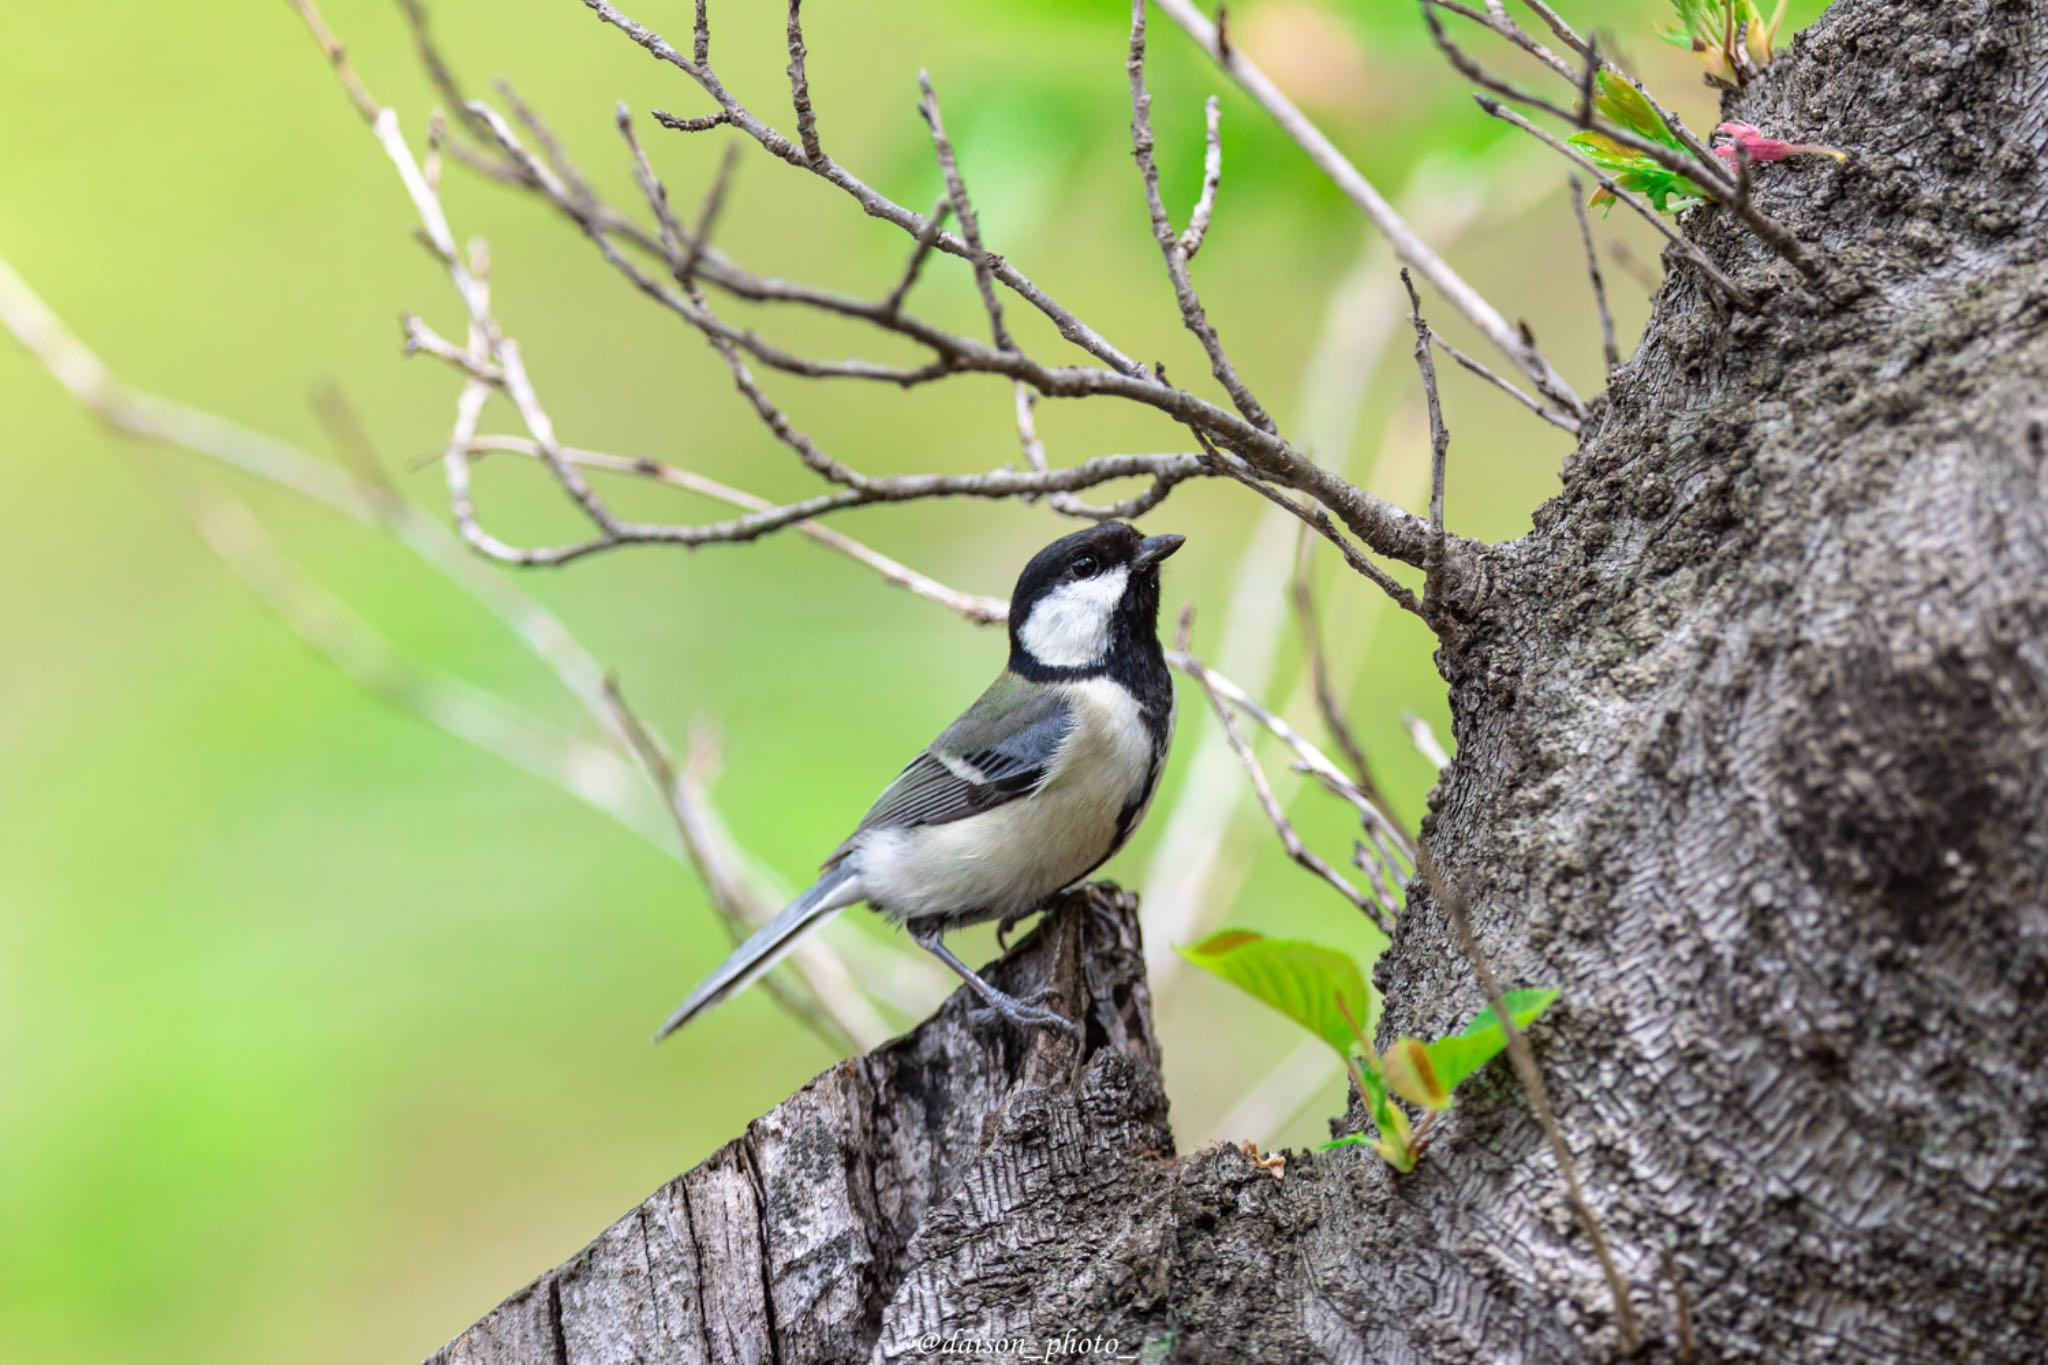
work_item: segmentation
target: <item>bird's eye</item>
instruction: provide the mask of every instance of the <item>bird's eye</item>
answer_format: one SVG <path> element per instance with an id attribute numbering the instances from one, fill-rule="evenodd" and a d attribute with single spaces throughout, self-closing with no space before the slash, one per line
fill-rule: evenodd
<path id="1" fill-rule="evenodd" d="M 1098 571 L 1099 566 L 1097 560 L 1091 556 L 1084 555 L 1074 561 L 1070 566 L 1070 572 L 1073 577 L 1083 579 L 1093 577 Z"/>

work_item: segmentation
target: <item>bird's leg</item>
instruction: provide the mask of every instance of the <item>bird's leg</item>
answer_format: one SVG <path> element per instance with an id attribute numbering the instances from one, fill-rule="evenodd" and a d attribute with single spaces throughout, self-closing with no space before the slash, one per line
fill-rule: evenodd
<path id="1" fill-rule="evenodd" d="M 1021 1001 L 998 990 L 983 979 L 948 949 L 943 944 L 943 924 L 935 919 L 927 921 L 913 920 L 906 925 L 913 940 L 942 961 L 979 995 L 993 1012 L 1022 1029 L 1044 1028 L 1058 1030 L 1078 1039 L 1080 1031 L 1073 1022 L 1036 1002 L 1055 994 L 1051 989 L 1037 993 L 1031 1001 Z"/>

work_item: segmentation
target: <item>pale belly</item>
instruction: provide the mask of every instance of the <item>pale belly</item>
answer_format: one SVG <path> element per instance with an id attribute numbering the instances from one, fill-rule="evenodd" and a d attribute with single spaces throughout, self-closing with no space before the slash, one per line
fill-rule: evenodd
<path id="1" fill-rule="evenodd" d="M 1128 693 L 1104 681 L 1076 685 L 1076 725 L 1052 767 L 1053 776 L 1031 796 L 971 817 L 940 825 L 872 830 L 857 849 L 861 879 L 871 902 L 897 918 L 941 917 L 961 923 L 1027 911 L 1098 866 L 1114 849 L 1121 815 L 1132 805 L 1148 803 L 1157 779 L 1150 740 Z"/>

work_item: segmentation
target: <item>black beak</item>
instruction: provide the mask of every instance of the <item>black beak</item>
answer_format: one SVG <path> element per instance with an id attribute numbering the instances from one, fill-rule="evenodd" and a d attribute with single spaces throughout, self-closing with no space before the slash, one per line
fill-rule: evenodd
<path id="1" fill-rule="evenodd" d="M 1141 569 L 1154 565 L 1174 554 L 1185 543 L 1185 537 L 1177 534 L 1164 534 L 1147 537 L 1142 541 L 1133 559 L 1133 567 Z"/>

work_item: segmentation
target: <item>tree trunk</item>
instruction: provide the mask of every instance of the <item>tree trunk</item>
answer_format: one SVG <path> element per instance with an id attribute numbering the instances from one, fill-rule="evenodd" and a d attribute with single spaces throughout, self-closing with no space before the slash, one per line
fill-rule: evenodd
<path id="1" fill-rule="evenodd" d="M 1728 111 L 1774 135 L 1852 154 L 1756 168 L 1758 203 L 1831 261 L 1837 278 L 1817 292 L 1718 210 L 1695 210 L 1686 227 L 1761 304 L 1733 314 L 1683 261 L 1672 267 L 1640 351 L 1617 375 L 1530 536 L 1505 546 L 1459 546 L 1451 595 L 1461 628 L 1441 651 L 1460 747 L 1435 796 L 1425 839 L 1508 981 L 1564 988 L 1534 1040 L 1565 1132 L 1656 1359 L 1692 1354 L 1677 1325 L 1682 1297 L 1704 1359 L 2035 1360 L 2048 1338 L 2048 703 L 2048 17 L 2024 0 L 1843 0 Z M 1472 1087 L 1415 1173 L 1397 1177 L 1365 1149 L 1293 1155 L 1282 1181 L 1229 1148 L 1172 1157 L 1133 925 L 1123 911 L 1113 951 L 1082 913 L 1057 917 L 1000 968 L 1013 987 L 1085 973 L 1091 1025 L 1083 1059 L 966 1027 L 958 999 L 912 1036 L 827 1073 L 443 1352 L 445 1361 L 911 1360 L 933 1345 L 1101 1337 L 1149 1361 L 1563 1361 L 1618 1355 L 1620 1335 L 1601 1273 L 1567 1206 L 1556 1165 L 1505 1066 Z M 1379 970 L 1389 1035 L 1445 1033 L 1478 1006 L 1477 987 L 1439 909 L 1420 887 Z"/>

